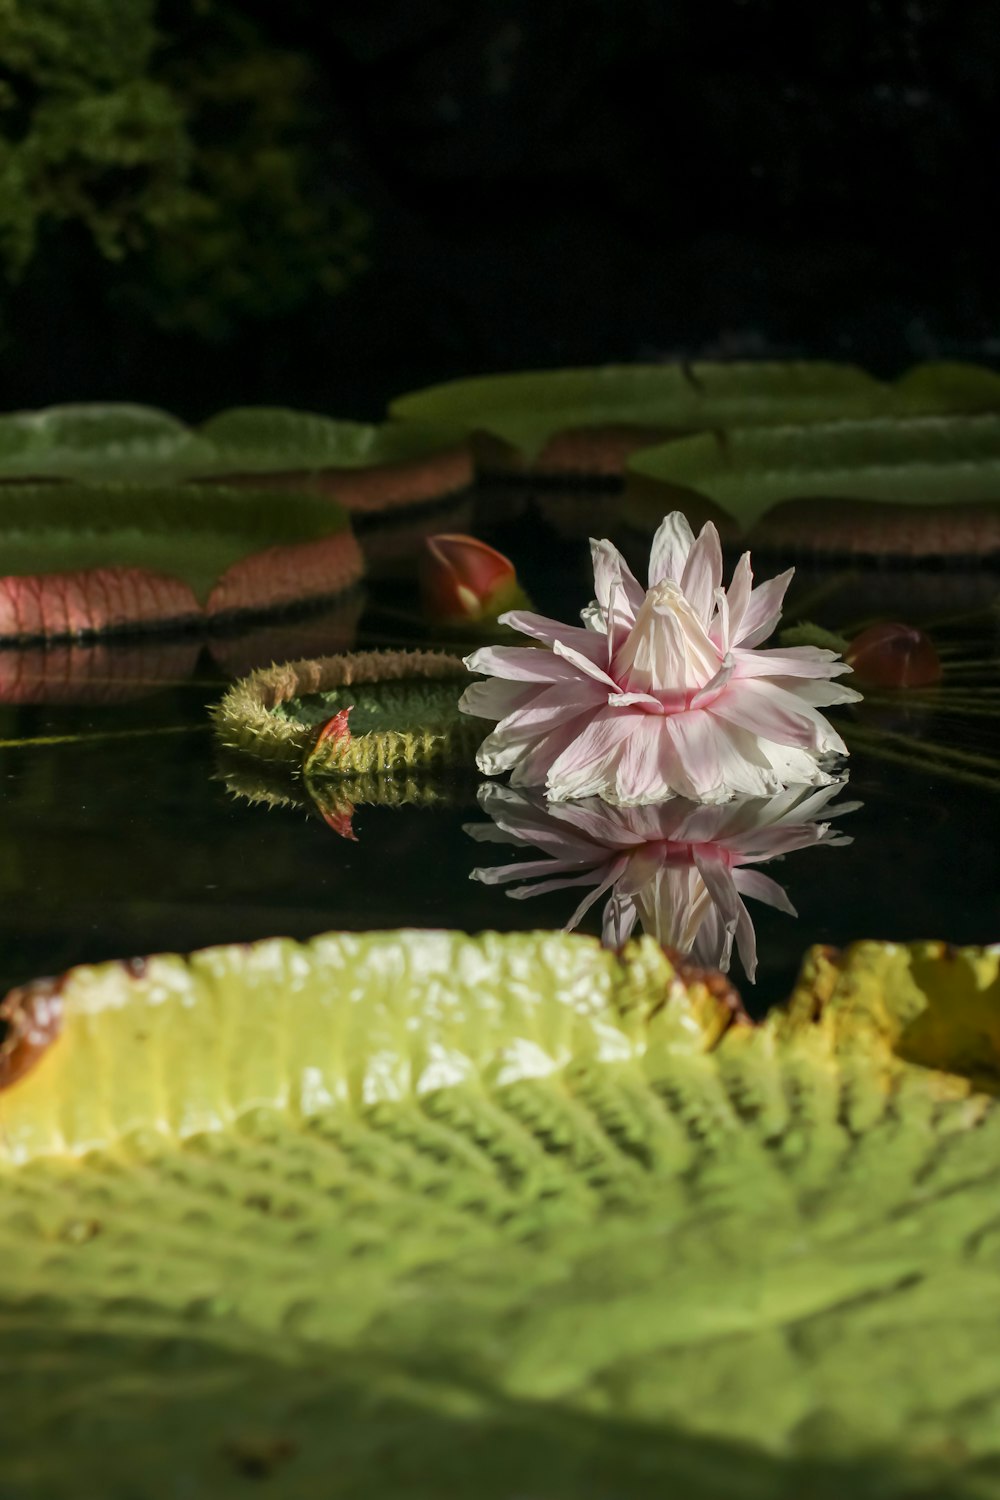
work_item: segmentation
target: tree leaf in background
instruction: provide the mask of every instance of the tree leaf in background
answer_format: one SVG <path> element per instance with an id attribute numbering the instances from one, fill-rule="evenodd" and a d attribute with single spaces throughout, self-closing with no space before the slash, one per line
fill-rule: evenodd
<path id="1" fill-rule="evenodd" d="M 658 524 L 665 510 L 686 497 L 696 511 L 699 498 L 753 539 L 773 542 L 778 534 L 790 540 L 799 534 L 802 545 L 834 548 L 838 535 L 844 551 L 865 550 L 871 540 L 864 532 L 864 505 L 876 506 L 869 519 L 880 527 L 881 550 L 982 553 L 1000 545 L 1000 415 L 985 415 L 841 422 L 798 427 L 748 428 L 685 438 L 645 450 L 630 461 L 629 471 L 638 481 L 624 502 L 628 521 L 646 530 Z M 790 509 L 769 521 L 767 530 L 756 530 L 765 516 L 786 503 Z M 861 507 L 839 502 L 865 502 Z"/>
<path id="2" fill-rule="evenodd" d="M 308 1495 L 662 1496 L 673 1480 L 687 1500 L 745 1497 L 988 1497 L 1000 1494 L 995 1332 L 1000 1306 L 995 1190 L 1000 1132 L 1000 1012 L 996 952 L 869 943 L 809 955 L 789 1006 L 755 1029 L 741 1024 L 708 984 L 683 974 L 646 938 L 614 956 L 586 938 L 406 933 L 280 940 L 80 969 L 8 997 L 3 1062 L 16 1079 L 0 1096 L 0 1359 L 5 1378 L 4 1486 L 12 1498 L 62 1496 L 81 1476 L 106 1497 L 147 1496 L 237 1497 L 251 1478 L 274 1474 L 285 1493 Z"/>
<path id="3" fill-rule="evenodd" d="M 483 726 L 459 711 L 458 700 L 469 676 L 460 657 L 434 651 L 371 651 L 287 663 L 256 671 L 232 687 L 212 712 L 217 736 L 223 746 L 266 761 L 279 761 L 312 774 L 351 775 L 471 766 Z"/>
<path id="4" fill-rule="evenodd" d="M 3 576 L 0 580 L 0 639 L 69 636 L 83 632 L 184 623 L 332 595 L 351 586 L 361 576 L 362 559 L 345 513 L 325 499 L 283 492 L 188 486 L 183 488 L 23 484 L 0 487 L 0 536 L 3 546 Z"/>

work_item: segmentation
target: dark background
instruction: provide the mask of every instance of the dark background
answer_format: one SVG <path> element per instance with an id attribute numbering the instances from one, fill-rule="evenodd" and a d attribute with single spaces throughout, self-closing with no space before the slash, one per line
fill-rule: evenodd
<path id="1" fill-rule="evenodd" d="M 685 355 L 817 355 L 856 359 L 885 374 L 924 356 L 1000 357 L 996 235 L 988 232 L 1000 181 L 1000 28 L 995 0 L 851 0 L 836 5 L 773 0 L 398 0 L 369 3 L 255 0 L 238 5 L 148 2 L 157 39 L 141 69 L 181 83 L 204 59 L 247 51 L 299 60 L 302 69 L 289 94 L 304 112 L 292 133 L 309 158 L 304 190 L 309 205 L 349 205 L 356 227 L 339 286 L 324 288 L 308 255 L 296 261 L 294 222 L 271 263 L 267 212 L 251 201 L 237 231 L 259 255 L 238 298 L 215 318 L 211 276 L 200 311 L 158 300 L 148 224 L 118 261 L 102 259 L 86 226 L 57 215 L 42 223 L 35 255 L 4 293 L 0 323 L 0 406 L 100 397 L 151 401 L 193 418 L 235 401 L 296 404 L 350 416 L 377 416 L 393 393 L 440 378 L 494 370 Z M 249 95 L 190 115 L 201 151 L 240 141 Z M 36 100 L 7 58 L 24 123 Z M 107 18 L 147 0 L 100 0 Z M 96 189 L 112 198 L 124 185 L 113 175 Z M 57 13 L 61 0 L 29 0 Z M 304 222 L 298 252 L 316 228 Z"/>

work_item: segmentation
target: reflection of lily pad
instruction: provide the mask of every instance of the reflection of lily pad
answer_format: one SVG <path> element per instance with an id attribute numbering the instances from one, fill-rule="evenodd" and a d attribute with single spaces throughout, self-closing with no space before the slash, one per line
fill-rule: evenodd
<path id="1" fill-rule="evenodd" d="M 222 751 L 218 757 L 218 777 L 233 796 L 243 801 L 270 809 L 283 808 L 314 813 L 328 823 L 346 818 L 358 806 L 433 808 L 457 803 L 475 806 L 477 778 L 458 779 L 451 775 L 447 779 L 430 775 L 399 775 L 372 773 L 339 777 L 315 776 L 303 777 L 295 773 L 283 762 L 265 762 L 251 759 L 239 753 Z"/>
<path id="2" fill-rule="evenodd" d="M 155 409 L 111 403 L 51 408 L 0 416 L 0 479 L 57 479 L 166 483 L 196 480 L 251 480 L 330 493 L 350 510 L 375 510 L 430 502 L 465 489 L 472 482 L 471 459 L 466 446 L 452 435 L 416 424 L 375 426 L 278 408 L 243 408 L 221 413 L 196 430 Z"/>
<path id="3" fill-rule="evenodd" d="M 0 538 L 3 543 L 0 584 L 0 638 L 71 636 L 86 632 L 192 622 L 332 595 L 355 583 L 361 572 L 361 556 L 344 512 L 317 498 L 262 490 L 250 492 L 208 486 L 167 489 L 63 484 L 0 487 Z"/>
<path id="4" fill-rule="evenodd" d="M 1000 414 L 978 416 L 847 422 L 806 427 L 753 428 L 696 436 L 648 449 L 632 459 L 624 512 L 631 523 L 652 530 L 666 511 L 681 503 L 690 516 L 710 516 L 730 533 L 743 532 L 756 544 L 860 554 L 898 552 L 910 555 L 980 555 L 1000 549 Z"/>
<path id="5" fill-rule="evenodd" d="M 458 699 L 469 678 L 461 659 L 443 652 L 387 651 L 348 654 L 295 662 L 257 671 L 232 687 L 214 711 L 216 732 L 224 746 L 270 761 L 282 761 L 310 772 L 343 776 L 469 765 L 481 737 L 481 726 L 458 710 Z"/>
<path id="6" fill-rule="evenodd" d="M 162 639 L 145 635 L 138 642 L 113 640 L 55 642 L 39 646 L 0 648 L 0 704 L 94 704 L 117 703 L 141 698 L 163 688 L 187 681 L 194 671 L 201 648 L 200 639 L 187 633 Z"/>
<path id="7" fill-rule="evenodd" d="M 804 422 L 877 412 L 887 401 L 887 387 L 853 366 L 835 364 L 750 362 L 642 365 L 548 371 L 481 377 L 439 385 L 398 398 L 389 409 L 398 418 L 450 425 L 461 432 L 490 434 L 515 448 L 522 459 L 543 469 L 621 472 L 627 454 L 659 435 L 754 423 Z M 605 428 L 605 436 L 595 443 L 594 432 Z"/>
<path id="8" fill-rule="evenodd" d="M 583 938 L 416 933 L 325 936 L 85 969 L 19 996 L 7 1017 L 62 1013 L 62 1032 L 3 1096 L 0 1304 L 5 1395 L 4 1484 L 12 1496 L 63 1497 L 83 1473 L 95 1494 L 150 1496 L 244 1494 L 249 1476 L 272 1476 L 283 1494 L 607 1498 L 680 1493 L 688 1500 L 997 1495 L 1000 1437 L 995 1325 L 1000 1312 L 995 1184 L 998 1151 L 996 955 L 872 944 L 810 958 L 789 1010 L 756 1029 L 732 1025 L 705 988 L 680 983 L 662 953 L 646 939 L 616 957 Z"/>

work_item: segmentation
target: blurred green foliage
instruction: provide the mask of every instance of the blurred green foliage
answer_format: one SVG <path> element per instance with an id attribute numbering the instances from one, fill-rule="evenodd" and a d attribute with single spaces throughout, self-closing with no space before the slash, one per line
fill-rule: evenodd
<path id="1" fill-rule="evenodd" d="M 318 290 L 335 293 L 363 268 L 367 220 L 340 184 L 344 169 L 319 80 L 307 55 L 274 46 L 232 0 L 0 0 L 0 300 L 58 235 L 82 227 L 99 256 L 117 263 L 115 294 L 155 323 L 212 337 L 223 337 L 245 318 L 289 311 Z"/>

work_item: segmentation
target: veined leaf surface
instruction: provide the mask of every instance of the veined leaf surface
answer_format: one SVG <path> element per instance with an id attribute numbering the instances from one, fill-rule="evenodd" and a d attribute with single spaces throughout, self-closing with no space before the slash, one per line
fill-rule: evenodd
<path id="1" fill-rule="evenodd" d="M 616 957 L 584 938 L 404 933 L 325 936 L 75 970 L 60 983 L 22 991 L 6 1019 L 58 1004 L 62 1031 L 0 1099 L 0 1363 L 5 1379 L 3 1485 L 10 1498 L 62 1496 L 84 1479 L 101 1496 L 238 1497 L 265 1475 L 290 1495 L 618 1497 L 676 1492 L 688 1497 L 988 1497 L 1000 1493 L 996 1334 L 1000 1286 L 995 1190 L 1000 1147 L 997 954 L 872 944 L 809 957 L 789 1008 L 757 1028 L 730 1025 L 727 1007 L 644 939 Z"/>

